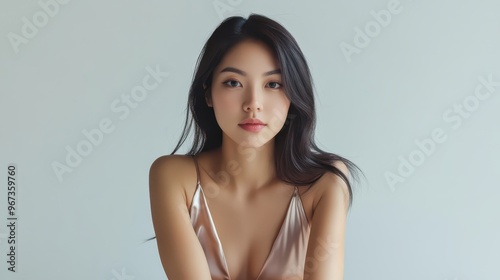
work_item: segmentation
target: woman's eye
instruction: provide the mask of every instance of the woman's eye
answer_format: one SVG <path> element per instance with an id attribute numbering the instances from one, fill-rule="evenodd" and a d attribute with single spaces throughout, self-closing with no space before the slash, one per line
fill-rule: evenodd
<path id="1" fill-rule="evenodd" d="M 280 83 L 276 82 L 270 82 L 269 84 L 271 88 L 276 89 L 281 88 L 282 86 Z"/>
<path id="2" fill-rule="evenodd" d="M 224 82 L 223 83 L 223 84 L 228 86 L 229 87 L 236 87 L 241 86 L 241 83 L 235 80 L 228 80 Z M 268 86 L 273 89 L 278 89 L 282 87 L 282 84 L 281 84 L 277 82 L 270 82 L 269 81 Z"/>
<path id="3" fill-rule="evenodd" d="M 235 87 L 239 85 L 240 83 L 238 81 L 234 80 L 229 80 L 225 82 L 222 83 L 230 87 Z"/>

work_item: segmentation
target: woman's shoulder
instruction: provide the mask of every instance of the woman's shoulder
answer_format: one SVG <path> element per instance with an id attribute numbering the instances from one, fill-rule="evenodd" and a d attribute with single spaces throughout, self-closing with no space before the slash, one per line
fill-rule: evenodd
<path id="1" fill-rule="evenodd" d="M 307 190 L 307 193 L 312 193 L 311 196 L 313 196 L 313 209 L 317 209 L 316 208 L 320 200 L 326 192 L 331 192 L 331 188 L 336 189 L 340 188 L 347 192 L 347 187 L 341 177 L 329 171 L 325 171 L 321 177 Z M 341 160 L 337 160 L 330 165 L 338 169 L 348 177 L 350 176 L 349 170 L 345 163 L 344 164 Z"/>
<path id="2" fill-rule="evenodd" d="M 176 154 L 172 155 L 163 155 L 155 159 L 151 165 L 150 171 L 156 171 L 162 173 L 168 173 L 177 174 L 183 171 L 189 163 L 188 164 L 188 160 L 192 162 L 191 156 L 187 155 L 181 155 Z"/>
<path id="3" fill-rule="evenodd" d="M 170 162 L 171 163 L 176 163 L 184 161 L 189 158 L 191 158 L 191 156 L 189 155 L 174 154 L 170 155 L 164 155 L 160 156 L 153 161 L 153 164 L 166 164 Z"/>
<path id="4" fill-rule="evenodd" d="M 163 166 L 164 168 L 167 164 L 168 165 L 176 166 L 180 168 L 187 167 L 185 166 L 193 163 L 193 155 L 188 155 L 174 154 L 172 155 L 163 155 L 154 160 L 153 165 Z M 198 153 L 195 156 L 198 162 L 202 159 L 209 158 L 213 158 L 214 156 L 214 151 L 210 150 L 212 151 L 206 151 Z"/>
<path id="5" fill-rule="evenodd" d="M 176 154 L 172 155 L 163 155 L 154 160 L 150 167 L 149 178 L 150 182 L 159 180 L 165 182 L 162 187 L 169 188 L 181 188 L 185 195 L 189 191 L 191 184 L 194 188 L 196 184 L 196 172 L 193 160 L 191 155 L 181 155 Z"/>

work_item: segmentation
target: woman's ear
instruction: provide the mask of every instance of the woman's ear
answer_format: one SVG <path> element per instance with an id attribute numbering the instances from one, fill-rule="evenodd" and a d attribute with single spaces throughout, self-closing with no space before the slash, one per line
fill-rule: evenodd
<path id="1" fill-rule="evenodd" d="M 206 102 L 209 107 L 213 107 L 211 96 L 211 94 L 210 94 L 208 86 L 207 87 L 206 83 L 203 83 L 202 86 L 203 86 L 204 94 Z"/>
<path id="2" fill-rule="evenodd" d="M 210 95 L 208 91 L 209 90 L 205 91 L 205 99 L 208 106 L 209 107 L 213 107 L 212 100 Z"/>

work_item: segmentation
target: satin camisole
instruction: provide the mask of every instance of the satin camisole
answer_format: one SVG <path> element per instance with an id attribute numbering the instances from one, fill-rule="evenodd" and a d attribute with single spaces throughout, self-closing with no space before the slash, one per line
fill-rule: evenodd
<path id="1" fill-rule="evenodd" d="M 275 239 L 270 252 L 256 280 L 290 279 L 297 280 L 303 279 L 305 260 L 310 230 L 310 225 L 306 216 L 297 186 L 296 186 L 290 201 L 287 212 L 278 234 Z M 200 183 L 199 169 L 196 159 L 192 156 L 196 166 L 197 176 L 197 185 L 189 211 L 192 224 L 206 257 L 210 271 L 213 280 L 231 280 L 226 260 L 220 240 L 209 209 L 205 195 Z"/>

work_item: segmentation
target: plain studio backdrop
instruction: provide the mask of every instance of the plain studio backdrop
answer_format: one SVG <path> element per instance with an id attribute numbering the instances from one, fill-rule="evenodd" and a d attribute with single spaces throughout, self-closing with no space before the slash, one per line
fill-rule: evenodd
<path id="1" fill-rule="evenodd" d="M 499 2 L 492 0 L 470 1 L 379 0 L 375 1 L 270 1 L 229 0 L 203 1 L 71 1 L 42 0 L 37 1 L 1 1 L 0 9 L 0 159 L 0 279 L 35 279 L 165 279 L 155 241 L 141 243 L 154 235 L 149 203 L 148 170 L 154 159 L 173 150 L 183 127 L 188 92 L 197 57 L 211 32 L 228 16 L 260 13 L 282 23 L 296 38 L 308 61 L 313 76 L 317 109 L 316 139 L 321 148 L 344 156 L 358 164 L 368 177 L 354 188 L 354 204 L 346 222 L 345 279 L 416 280 L 499 280 L 500 240 L 499 212 L 500 128 L 500 35 Z M 177 153 L 186 153 L 192 136 Z M 16 192 L 9 192 L 9 182 L 14 180 Z"/>

